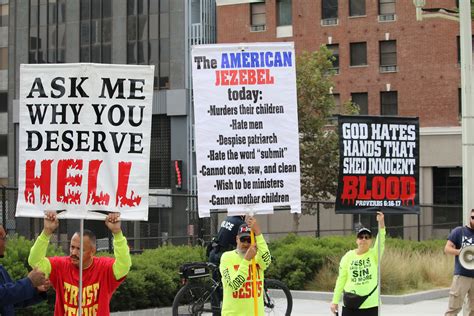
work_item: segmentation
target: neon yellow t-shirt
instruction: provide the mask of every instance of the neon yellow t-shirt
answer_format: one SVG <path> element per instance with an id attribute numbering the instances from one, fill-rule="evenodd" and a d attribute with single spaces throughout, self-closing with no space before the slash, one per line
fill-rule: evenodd
<path id="1" fill-rule="evenodd" d="M 364 255 L 357 255 L 356 250 L 351 250 L 346 253 L 341 260 L 339 268 L 339 274 L 336 283 L 332 303 L 334 304 L 338 304 L 341 298 L 343 290 L 346 292 L 351 292 L 363 296 L 368 294 L 377 286 L 378 274 L 378 240 L 380 237 L 380 247 L 381 253 L 383 255 L 386 231 L 385 228 L 381 228 L 373 246 Z M 363 309 L 375 307 L 379 305 L 379 301 L 378 290 L 376 289 L 365 301 L 358 309 Z"/>
<path id="2" fill-rule="evenodd" d="M 235 250 L 224 253 L 221 258 L 220 271 L 222 276 L 223 290 L 223 304 L 221 312 L 222 316 L 245 316 L 254 314 L 254 301 L 252 293 L 252 275 L 251 277 L 252 268 L 251 261 L 245 260 L 243 256 Z M 263 296 L 263 288 L 264 272 L 270 264 L 271 260 L 270 252 L 262 234 L 256 236 L 257 254 L 255 257 L 257 268 L 257 289 L 259 305 L 258 310 L 258 315 L 264 315 Z"/>

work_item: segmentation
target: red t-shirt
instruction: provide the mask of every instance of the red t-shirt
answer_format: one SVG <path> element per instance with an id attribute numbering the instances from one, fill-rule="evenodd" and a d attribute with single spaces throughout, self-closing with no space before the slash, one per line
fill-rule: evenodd
<path id="1" fill-rule="evenodd" d="M 107 257 L 94 257 L 92 265 L 83 271 L 83 276 L 82 315 L 96 315 L 98 316 L 111 314 L 109 305 L 112 295 L 117 288 L 123 281 L 125 277 L 119 280 L 115 279 L 112 266 L 116 259 Z M 55 316 L 76 316 L 78 308 L 79 269 L 73 265 L 69 257 L 50 257 L 49 259 L 52 268 L 50 276 L 50 282 L 56 291 Z"/>

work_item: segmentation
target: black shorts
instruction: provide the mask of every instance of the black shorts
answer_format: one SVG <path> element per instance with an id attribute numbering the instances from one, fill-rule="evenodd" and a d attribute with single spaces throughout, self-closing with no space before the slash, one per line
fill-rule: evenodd
<path id="1" fill-rule="evenodd" d="M 342 316 L 378 316 L 378 307 L 374 307 L 365 309 L 350 309 L 343 306 L 342 311 Z"/>

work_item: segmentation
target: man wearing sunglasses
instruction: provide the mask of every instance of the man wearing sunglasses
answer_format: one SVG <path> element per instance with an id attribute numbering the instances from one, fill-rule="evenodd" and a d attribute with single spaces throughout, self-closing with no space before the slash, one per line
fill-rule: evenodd
<path id="1" fill-rule="evenodd" d="M 474 270 L 470 270 L 465 268 L 460 264 L 459 255 L 462 249 L 463 248 L 474 244 L 474 209 L 471 209 L 470 222 L 467 226 L 459 226 L 453 229 L 449 235 L 445 246 L 444 251 L 447 254 L 455 256 L 455 263 L 453 281 L 449 293 L 449 298 L 448 309 L 445 314 L 445 316 L 449 316 L 458 315 L 462 308 L 466 295 L 468 295 L 468 302 L 467 306 L 470 312 L 463 314 L 465 315 L 474 316 Z"/>
<path id="2" fill-rule="evenodd" d="M 46 299 L 47 297 L 46 292 L 49 287 L 49 282 L 45 278 L 45 274 L 37 269 L 34 269 L 24 278 L 15 282 L 11 278 L 6 269 L 0 264 L 0 315 L 9 316 L 15 315 L 15 308 L 24 307 L 38 303 Z M 4 257 L 6 242 L 6 233 L 3 227 L 0 224 L 0 258 Z"/>
<path id="3" fill-rule="evenodd" d="M 339 268 L 339 272 L 334 291 L 333 299 L 330 308 L 335 315 L 338 311 L 338 305 L 342 295 L 344 305 L 342 309 L 342 316 L 357 316 L 361 315 L 368 316 L 378 316 L 379 297 L 377 289 L 378 283 L 378 263 L 383 253 L 386 233 L 385 229 L 384 216 L 383 212 L 377 212 L 376 218 L 378 222 L 379 231 L 374 247 L 371 247 L 373 243 L 372 234 L 371 230 L 367 228 L 358 229 L 356 242 L 357 248 L 349 251 L 342 257 Z M 378 239 L 380 239 L 380 255 L 378 248 Z"/>
<path id="4" fill-rule="evenodd" d="M 271 261 L 271 256 L 263 236 L 259 225 L 255 217 L 250 216 L 246 218 L 246 224 L 242 224 L 239 228 L 236 238 L 237 248 L 234 250 L 226 252 L 222 255 L 220 267 L 224 292 L 223 298 L 222 311 L 222 316 L 239 315 L 254 315 L 254 306 L 252 274 L 252 259 L 255 258 L 256 264 L 256 273 L 257 287 L 256 291 L 258 298 L 258 315 L 264 315 L 263 298 L 263 289 L 264 273 Z M 256 244 L 251 245 L 251 229 L 255 236 Z"/>

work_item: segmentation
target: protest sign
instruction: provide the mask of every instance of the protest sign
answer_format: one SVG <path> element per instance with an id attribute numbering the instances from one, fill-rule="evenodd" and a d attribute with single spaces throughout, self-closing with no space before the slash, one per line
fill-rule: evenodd
<path id="1" fill-rule="evenodd" d="M 148 197 L 150 138 L 154 66 L 115 65 L 105 64 L 39 64 L 35 65 L 20 65 L 20 101 L 18 202 L 16 216 L 29 217 L 44 217 L 44 210 L 63 210 L 61 218 L 92 219 L 103 219 L 104 215 L 96 211 L 120 212 L 123 220 L 148 220 Z"/>
<path id="2" fill-rule="evenodd" d="M 340 165 L 338 190 L 336 201 L 336 213 L 357 213 L 372 212 L 380 209 L 387 213 L 419 213 L 418 179 L 419 175 L 419 125 L 418 118 L 355 116 L 339 116 L 339 127 Z"/>
<path id="3" fill-rule="evenodd" d="M 211 209 L 226 209 L 231 214 L 240 214 L 248 212 L 263 213 L 272 213 L 275 208 L 287 208 L 294 212 L 301 212 L 299 150 L 296 91 L 295 58 L 293 43 L 266 43 L 250 44 L 246 43 L 193 46 L 192 53 L 193 86 L 199 217 L 209 216 Z"/>

